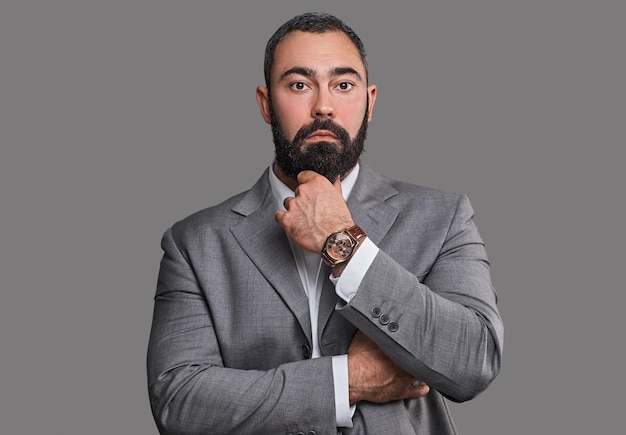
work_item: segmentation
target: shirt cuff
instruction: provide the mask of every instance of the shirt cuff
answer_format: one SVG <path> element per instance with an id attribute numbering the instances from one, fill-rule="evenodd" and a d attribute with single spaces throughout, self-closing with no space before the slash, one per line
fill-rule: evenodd
<path id="1" fill-rule="evenodd" d="M 337 427 L 345 427 L 352 428 L 353 426 L 352 419 L 357 405 L 350 405 L 349 400 L 348 368 L 347 355 L 338 355 L 332 357 L 332 362 L 335 397 L 336 421 Z"/>
<path id="2" fill-rule="evenodd" d="M 365 274 L 371 265 L 379 251 L 379 249 L 370 239 L 366 237 L 339 277 L 334 277 L 331 272 L 330 279 L 335 286 L 336 294 L 347 303 L 354 297 L 362 281 Z"/>

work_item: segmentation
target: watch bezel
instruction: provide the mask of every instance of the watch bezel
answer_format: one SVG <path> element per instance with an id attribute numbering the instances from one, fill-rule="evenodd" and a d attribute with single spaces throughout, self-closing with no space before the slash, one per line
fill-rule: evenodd
<path id="1" fill-rule="evenodd" d="M 356 224 L 355 226 L 331 233 L 327 238 L 324 244 L 321 254 L 326 263 L 333 267 L 349 260 L 354 253 L 361 240 L 365 235 L 363 231 Z M 350 240 L 350 245 L 346 247 L 345 255 L 338 258 L 331 253 L 333 253 L 332 246 L 336 244 L 339 235 L 345 236 L 345 240 Z M 357 236 L 356 238 L 352 233 L 354 232 Z"/>

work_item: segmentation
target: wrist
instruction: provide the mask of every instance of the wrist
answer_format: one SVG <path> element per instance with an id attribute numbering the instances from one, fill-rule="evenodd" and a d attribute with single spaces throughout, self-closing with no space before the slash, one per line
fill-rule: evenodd
<path id="1" fill-rule="evenodd" d="M 359 363 L 354 361 L 355 357 L 349 353 L 347 358 L 348 372 L 348 390 L 349 402 L 351 406 L 360 401 L 363 400 L 363 392 L 361 388 L 359 388 L 358 375 L 359 377 Z"/>

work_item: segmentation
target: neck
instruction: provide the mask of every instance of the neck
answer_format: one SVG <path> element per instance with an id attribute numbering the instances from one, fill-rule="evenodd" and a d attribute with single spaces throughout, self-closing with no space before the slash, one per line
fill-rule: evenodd
<path id="1" fill-rule="evenodd" d="M 276 162 L 274 162 L 273 165 L 273 170 L 278 179 L 282 182 L 293 191 L 297 188 L 298 184 L 297 180 L 286 176 Z"/>

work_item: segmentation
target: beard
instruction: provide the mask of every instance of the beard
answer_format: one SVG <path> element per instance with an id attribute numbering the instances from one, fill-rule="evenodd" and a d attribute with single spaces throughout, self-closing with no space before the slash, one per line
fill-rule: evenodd
<path id="1" fill-rule="evenodd" d="M 364 143 L 367 135 L 368 119 L 368 111 L 366 110 L 363 121 L 355 138 L 351 140 L 348 132 L 343 128 L 330 119 L 316 119 L 311 123 L 300 128 L 292 141 L 287 138 L 275 115 L 274 111 L 270 103 L 271 126 L 275 148 L 275 160 L 277 165 L 286 176 L 295 180 L 300 172 L 304 170 L 312 170 L 324 176 L 333 184 L 339 176 L 342 180 L 353 167 L 357 164 L 364 149 Z M 326 130 L 332 132 L 337 138 L 339 144 L 323 141 L 310 143 L 305 148 L 304 140 L 317 130 Z"/>

